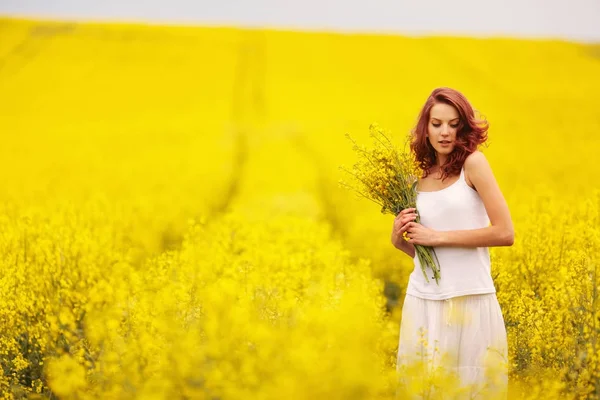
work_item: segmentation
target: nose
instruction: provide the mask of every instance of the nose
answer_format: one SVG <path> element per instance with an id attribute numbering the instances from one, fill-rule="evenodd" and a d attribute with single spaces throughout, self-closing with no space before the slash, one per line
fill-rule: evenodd
<path id="1" fill-rule="evenodd" d="M 449 135 L 449 129 L 448 125 L 442 125 L 442 129 L 441 134 L 445 136 Z"/>

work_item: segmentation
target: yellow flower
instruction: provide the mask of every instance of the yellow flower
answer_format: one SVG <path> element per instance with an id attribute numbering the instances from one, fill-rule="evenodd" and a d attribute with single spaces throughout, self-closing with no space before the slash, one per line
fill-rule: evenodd
<path id="1" fill-rule="evenodd" d="M 73 396 L 86 386 L 86 373 L 84 367 L 69 355 L 64 355 L 56 359 L 49 360 L 47 368 L 48 380 L 50 387 L 54 393 L 60 396 Z"/>

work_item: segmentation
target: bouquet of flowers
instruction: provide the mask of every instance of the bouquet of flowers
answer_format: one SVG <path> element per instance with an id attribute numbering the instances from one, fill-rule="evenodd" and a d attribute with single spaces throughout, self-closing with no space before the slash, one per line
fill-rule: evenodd
<path id="1" fill-rule="evenodd" d="M 419 170 L 416 162 L 408 146 L 411 136 L 407 136 L 404 150 L 400 151 L 391 141 L 388 134 L 376 124 L 370 124 L 369 133 L 373 141 L 373 146 L 369 148 L 359 145 L 346 133 L 346 137 L 352 141 L 354 150 L 359 158 L 351 169 L 340 167 L 353 178 L 351 182 L 340 182 L 343 186 L 380 205 L 382 213 L 397 216 L 404 208 L 416 208 L 416 188 Z M 423 273 L 427 282 L 430 282 L 426 271 L 427 267 L 431 268 L 435 280 L 439 285 L 440 273 L 439 263 L 433 247 L 414 244 L 415 250 L 420 262 Z M 416 223 L 420 222 L 417 208 L 417 214 Z"/>

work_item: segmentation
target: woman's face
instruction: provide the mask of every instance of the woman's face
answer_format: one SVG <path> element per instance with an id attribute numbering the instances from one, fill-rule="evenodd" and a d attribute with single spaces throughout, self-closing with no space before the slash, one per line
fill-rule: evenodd
<path id="1" fill-rule="evenodd" d="M 455 145 L 457 130 L 460 121 L 458 112 L 453 106 L 443 103 L 437 103 L 432 107 L 428 124 L 428 136 L 429 141 L 438 154 L 444 158 L 453 151 Z"/>

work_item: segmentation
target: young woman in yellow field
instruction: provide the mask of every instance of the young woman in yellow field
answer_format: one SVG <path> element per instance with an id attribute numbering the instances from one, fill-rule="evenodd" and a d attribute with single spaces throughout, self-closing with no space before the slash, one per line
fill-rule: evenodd
<path id="1" fill-rule="evenodd" d="M 414 270 L 410 276 L 403 306 L 397 362 L 399 372 L 416 361 L 426 362 L 431 366 L 441 366 L 455 375 L 463 386 L 470 389 L 469 398 L 493 386 L 495 393 L 504 395 L 507 382 L 507 339 L 503 316 L 496 296 L 496 292 L 490 269 L 489 246 L 511 246 L 515 237 L 509 209 L 486 157 L 476 148 L 487 140 L 488 122 L 476 118 L 472 106 L 460 92 L 449 88 L 438 88 L 431 93 L 420 113 L 413 135 L 411 147 L 423 172 L 422 178 L 418 180 L 416 208 L 404 209 L 395 218 L 391 237 L 393 245 L 414 259 Z M 414 244 L 434 246 L 442 275 L 438 285 L 432 278 L 427 283 L 415 253 Z M 495 379 L 490 379 L 491 367 L 496 371 Z M 414 222 L 418 211 L 421 223 Z"/>

